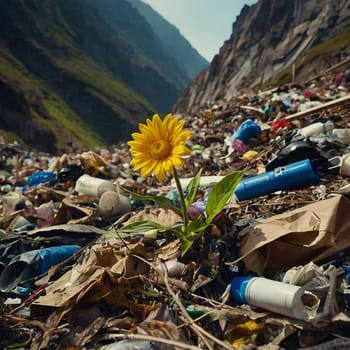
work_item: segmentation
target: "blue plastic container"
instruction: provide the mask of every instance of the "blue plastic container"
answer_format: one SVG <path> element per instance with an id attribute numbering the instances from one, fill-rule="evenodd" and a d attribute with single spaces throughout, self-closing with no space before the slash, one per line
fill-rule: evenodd
<path id="1" fill-rule="evenodd" d="M 285 166 L 276 168 L 272 171 L 268 172 L 252 177 L 244 179 L 241 181 L 235 190 L 234 193 L 238 201 L 241 201 L 272 193 L 279 190 L 290 190 L 303 188 L 309 186 L 318 184 L 320 180 L 318 175 L 314 170 L 309 159 L 308 159 L 297 162 Z"/>
<path id="2" fill-rule="evenodd" d="M 251 138 L 257 137 L 261 132 L 261 130 L 260 126 L 250 119 L 249 119 L 245 121 L 239 126 L 239 127 L 236 133 L 235 138 L 240 140 L 245 143 Z"/>

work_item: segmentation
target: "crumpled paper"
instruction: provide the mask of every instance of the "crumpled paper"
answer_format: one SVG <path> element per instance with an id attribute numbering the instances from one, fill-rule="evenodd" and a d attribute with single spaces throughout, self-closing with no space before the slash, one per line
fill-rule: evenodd
<path id="1" fill-rule="evenodd" d="M 260 223 L 248 227 L 241 232 L 242 236 L 240 244 L 239 259 L 235 263 L 239 260 L 243 260 L 247 268 L 259 275 L 271 278 L 276 274 L 298 265 L 303 265 L 311 261 L 316 263 L 328 258 L 350 247 L 350 241 L 349 237 L 350 227 L 349 213 L 350 209 L 350 201 L 341 195 L 335 195 L 328 199 L 310 204 L 292 211 L 271 217 Z"/>

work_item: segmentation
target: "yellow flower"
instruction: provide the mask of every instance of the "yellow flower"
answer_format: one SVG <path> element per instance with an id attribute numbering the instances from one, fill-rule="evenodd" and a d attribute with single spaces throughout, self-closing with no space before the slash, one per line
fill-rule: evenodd
<path id="1" fill-rule="evenodd" d="M 146 119 L 147 125 L 139 124 L 140 133 L 132 133 L 133 140 L 128 142 L 133 158 L 131 162 L 134 166 L 135 171 L 141 169 L 141 177 L 147 177 L 153 172 L 159 181 L 163 181 L 166 173 L 173 174 L 174 167 L 180 167 L 184 165 L 183 156 L 190 154 L 190 150 L 183 143 L 191 136 L 192 132 L 188 130 L 182 130 L 184 125 L 185 121 L 175 118 L 170 114 L 166 115 L 162 122 L 158 114 L 154 114 L 152 120 Z"/>

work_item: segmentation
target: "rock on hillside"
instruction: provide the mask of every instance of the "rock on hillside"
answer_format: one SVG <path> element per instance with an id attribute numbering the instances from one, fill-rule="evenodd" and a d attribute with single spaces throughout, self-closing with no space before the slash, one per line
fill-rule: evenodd
<path id="1" fill-rule="evenodd" d="M 257 4 L 244 7 L 234 23 L 232 35 L 221 48 L 219 54 L 215 56 L 209 67 L 200 73 L 184 92 L 173 108 L 174 112 L 183 112 L 193 110 L 209 101 L 224 99 L 230 99 L 233 95 L 247 91 L 253 88 L 257 89 L 266 86 L 268 81 L 280 73 L 279 79 L 275 83 L 287 82 L 290 77 L 291 67 L 295 63 L 296 74 L 295 78 L 301 80 L 306 79 L 350 53 L 350 4 L 348 0 L 341 0 L 337 1 L 327 0 L 314 1 L 310 0 L 260 0 Z"/>

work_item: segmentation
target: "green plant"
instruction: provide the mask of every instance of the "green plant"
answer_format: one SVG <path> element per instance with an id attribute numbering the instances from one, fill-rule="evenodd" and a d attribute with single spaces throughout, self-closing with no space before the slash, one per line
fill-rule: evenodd
<path id="1" fill-rule="evenodd" d="M 133 133 L 134 141 L 129 142 L 134 159 L 132 161 L 136 168 L 141 169 L 141 175 L 147 176 L 154 172 L 159 180 L 163 180 L 166 172 L 173 174 L 179 196 L 180 207 L 175 206 L 170 199 L 160 196 L 156 196 L 142 195 L 123 189 L 131 194 L 135 198 L 141 200 L 150 200 L 162 207 L 171 210 L 183 217 L 181 222 L 171 226 L 164 226 L 151 221 L 139 221 L 126 225 L 121 228 L 121 232 L 134 233 L 138 233 L 156 229 L 169 231 L 175 234 L 181 242 L 181 246 L 182 256 L 186 254 L 196 240 L 200 238 L 214 219 L 223 209 L 229 199 L 233 194 L 234 190 L 241 180 L 244 173 L 243 171 L 235 172 L 228 174 L 211 189 L 206 204 L 205 213 L 205 217 L 200 216 L 194 220 L 190 220 L 188 214 L 188 209 L 194 201 L 200 185 L 201 171 L 199 171 L 189 184 L 185 195 L 177 172 L 176 167 L 183 164 L 179 157 L 186 154 L 186 147 L 181 145 L 191 134 L 187 131 L 182 131 L 183 121 L 178 121 L 169 114 L 165 118 L 162 123 L 158 115 L 154 116 L 152 121 L 148 119 L 147 126 L 141 123 L 140 128 L 141 133 Z M 177 149 L 180 154 L 173 153 Z"/>

